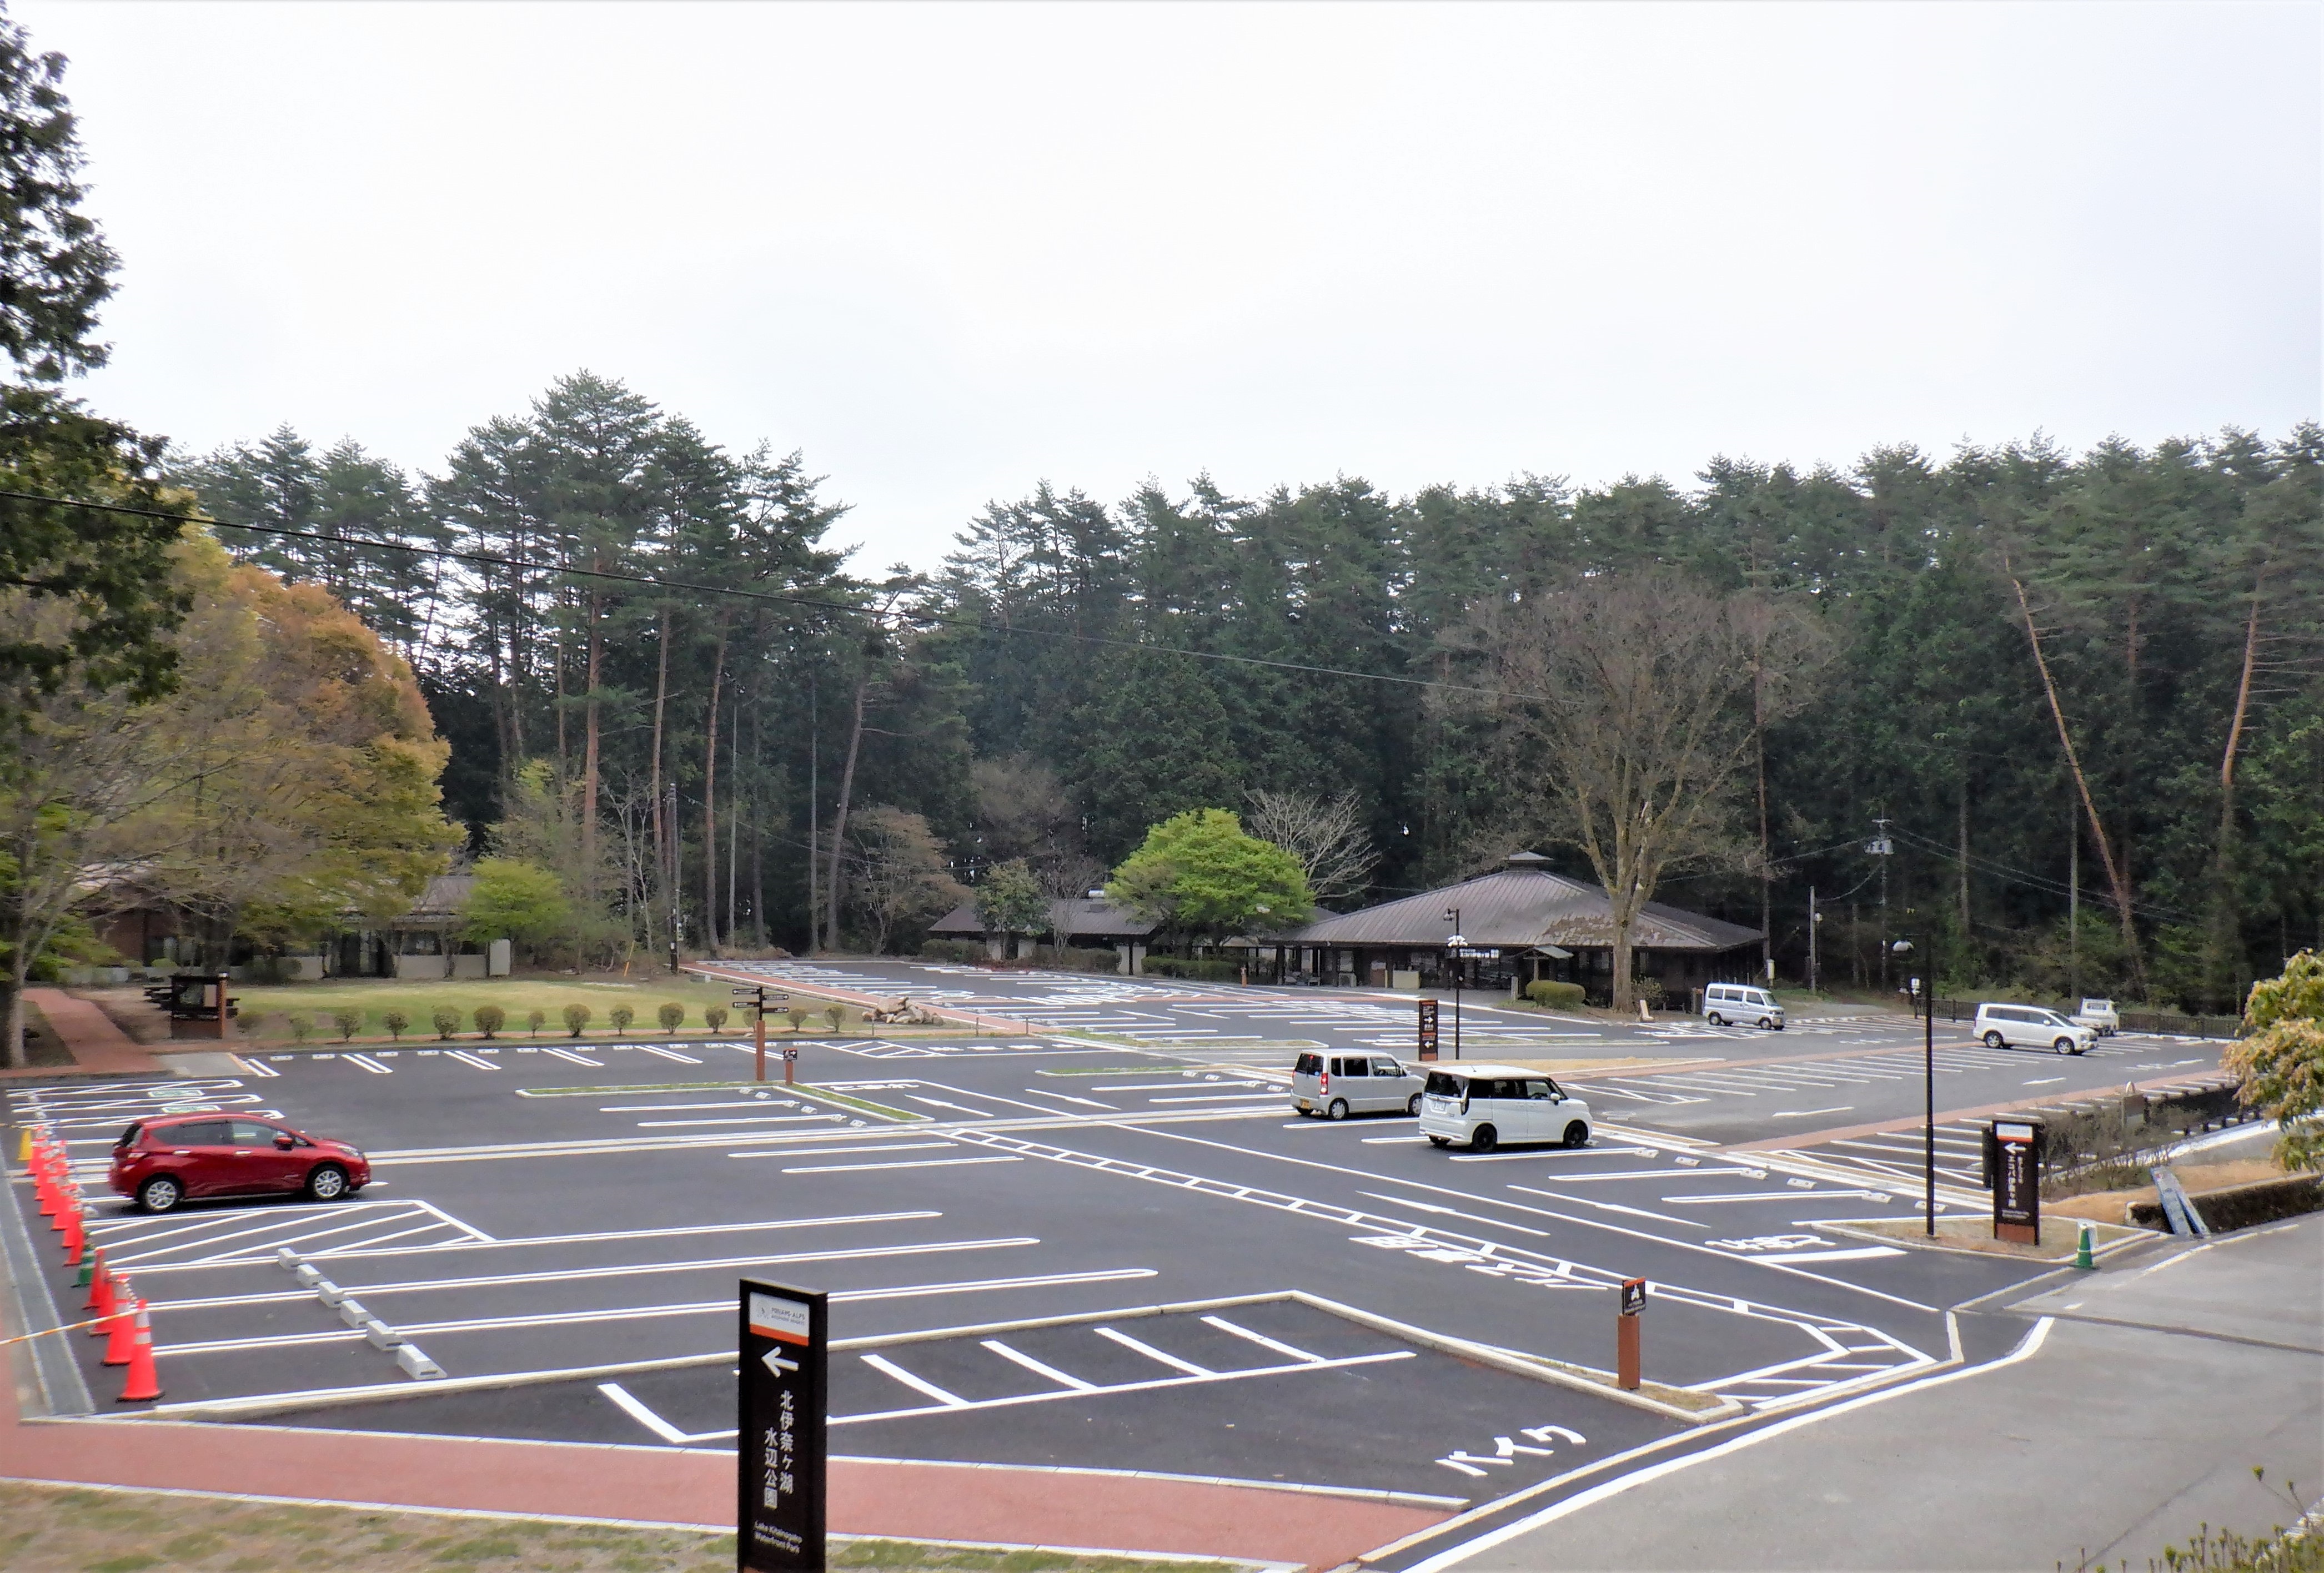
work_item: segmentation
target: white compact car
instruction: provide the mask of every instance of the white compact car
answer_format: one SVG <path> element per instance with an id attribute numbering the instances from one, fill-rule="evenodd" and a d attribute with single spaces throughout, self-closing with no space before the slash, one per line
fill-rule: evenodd
<path id="1" fill-rule="evenodd" d="M 1477 1153 L 1489 1152 L 1499 1145 L 1518 1144 L 1556 1144 L 1577 1149 L 1589 1144 L 1592 1125 L 1589 1106 L 1541 1072 L 1489 1063 L 1431 1066 L 1421 1099 L 1420 1129 L 1439 1149 L 1458 1143 Z"/>
<path id="2" fill-rule="evenodd" d="M 2092 1028 L 2101 1036 L 2115 1035 L 2120 1029 L 2120 1017 L 2111 999 L 2085 998 L 2080 1002 L 2080 1008 L 2070 1018 L 2077 1024 Z"/>
<path id="3" fill-rule="evenodd" d="M 2087 1051 L 2098 1035 L 2090 1027 L 2076 1023 L 2055 1011 L 2041 1007 L 1987 1002 L 1979 1005 L 1972 1029 L 1989 1049 L 2009 1046 L 2048 1047 L 2056 1053 L 2080 1054 Z"/>
<path id="4" fill-rule="evenodd" d="M 1720 1027 L 1733 1023 L 1750 1024 L 1766 1030 L 1783 1030 L 1785 1025 L 1784 1010 L 1766 989 L 1744 984 L 1713 983 L 1705 988 L 1702 1011 L 1707 1024 Z"/>

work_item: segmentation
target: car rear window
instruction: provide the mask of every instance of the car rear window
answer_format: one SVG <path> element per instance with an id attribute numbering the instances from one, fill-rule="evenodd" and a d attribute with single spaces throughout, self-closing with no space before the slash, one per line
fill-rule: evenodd
<path id="1" fill-rule="evenodd" d="M 1425 1092 L 1436 1097 L 1461 1098 L 1466 1090 L 1465 1079 L 1443 1071 L 1436 1071 L 1429 1073 L 1425 1085 Z"/>
<path id="2" fill-rule="evenodd" d="M 1304 1053 L 1298 1055 L 1295 1062 L 1295 1074 L 1315 1075 L 1321 1073 L 1323 1061 L 1321 1055 L 1311 1053 Z"/>
<path id="3" fill-rule="evenodd" d="M 142 1122 L 134 1122 L 124 1128 L 114 1143 L 115 1150 L 127 1148 L 134 1145 L 144 1127 Z"/>

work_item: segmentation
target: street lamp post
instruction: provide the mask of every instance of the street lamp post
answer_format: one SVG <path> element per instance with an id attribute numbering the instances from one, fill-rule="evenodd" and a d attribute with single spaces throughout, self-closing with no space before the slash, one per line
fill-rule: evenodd
<path id="1" fill-rule="evenodd" d="M 1916 978 L 1912 980 L 1918 993 L 1924 1026 L 1924 1228 L 1926 1236 L 1932 1238 L 1936 1236 L 1936 1173 L 1934 1159 L 1933 1091 L 1933 978 Z M 1912 941 L 1898 939 L 1889 949 L 1901 960 L 1914 950 Z"/>
<path id="2" fill-rule="evenodd" d="M 1447 907 L 1444 919 L 1453 930 L 1447 942 L 1452 970 L 1452 986 L 1454 1010 L 1454 1055 L 1456 1062 L 1462 1059 L 1461 1042 L 1461 1016 L 1460 997 L 1464 969 L 1462 953 L 1468 943 L 1461 931 L 1461 913 L 1458 907 Z"/>

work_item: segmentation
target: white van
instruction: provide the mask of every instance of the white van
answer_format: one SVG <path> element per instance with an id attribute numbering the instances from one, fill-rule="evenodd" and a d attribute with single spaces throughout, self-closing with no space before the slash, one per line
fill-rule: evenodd
<path id="1" fill-rule="evenodd" d="M 1735 1023 L 1748 1023 L 1766 1030 L 1784 1030 L 1785 1024 L 1784 1011 L 1766 989 L 1746 984 L 1713 983 L 1705 988 L 1702 1012 L 1708 1025 L 1721 1026 Z"/>
<path id="2" fill-rule="evenodd" d="M 1434 1146 L 1443 1148 L 1458 1141 L 1475 1153 L 1487 1153 L 1502 1144 L 1555 1143 L 1574 1149 L 1588 1145 L 1592 1125 L 1589 1107 L 1542 1072 L 1494 1064 L 1438 1065 L 1430 1068 L 1421 1102 L 1420 1128 Z"/>
<path id="3" fill-rule="evenodd" d="M 2071 1018 L 2076 1023 L 2091 1028 L 2101 1036 L 2115 1035 L 2120 1029 L 2120 1018 L 2113 1001 L 2107 998 L 2083 998 L 2080 1007 Z"/>
<path id="4" fill-rule="evenodd" d="M 1998 1049 L 2009 1046 L 2051 1047 L 2054 1053 L 2080 1054 L 2086 1052 L 2098 1036 L 2095 1031 L 2045 1007 L 1989 1002 L 1980 1003 L 1972 1029 L 1988 1048 Z"/>

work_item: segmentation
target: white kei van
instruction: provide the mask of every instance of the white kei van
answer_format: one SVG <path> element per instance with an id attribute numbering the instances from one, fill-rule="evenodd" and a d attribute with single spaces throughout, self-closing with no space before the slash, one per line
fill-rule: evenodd
<path id="1" fill-rule="evenodd" d="M 2011 1046 L 2049 1047 L 2055 1053 L 2079 1054 L 2085 1053 L 2098 1035 L 2092 1028 L 2077 1024 L 2050 1008 L 2030 1006 L 1989 1002 L 1979 1005 L 1972 1031 L 1991 1049 Z"/>
<path id="2" fill-rule="evenodd" d="M 1702 1012 L 1708 1025 L 1723 1026 L 1733 1023 L 1755 1025 L 1765 1030 L 1784 1030 L 1785 1024 L 1784 1009 L 1766 989 L 1750 985 L 1729 983 L 1713 983 L 1705 988 Z"/>
<path id="3" fill-rule="evenodd" d="M 1440 1149 L 1458 1142 L 1477 1153 L 1486 1153 L 1503 1144 L 1560 1144 L 1572 1149 L 1587 1145 L 1593 1127 L 1589 1107 L 1540 1072 L 1491 1064 L 1439 1064 L 1430 1067 L 1421 1101 L 1420 1130 Z"/>

